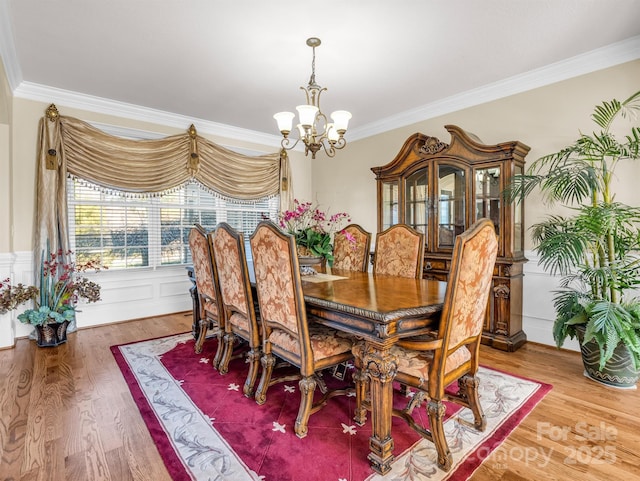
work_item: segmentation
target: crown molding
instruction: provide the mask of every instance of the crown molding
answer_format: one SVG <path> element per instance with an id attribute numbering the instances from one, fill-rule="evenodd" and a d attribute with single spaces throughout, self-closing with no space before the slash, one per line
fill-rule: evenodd
<path id="1" fill-rule="evenodd" d="M 640 35 L 558 62 L 518 75 L 421 106 L 353 129 L 349 131 L 349 139 L 354 141 L 413 124 L 453 112 L 555 83 L 638 59 L 640 55 Z"/>
<path id="2" fill-rule="evenodd" d="M 14 91 L 14 97 L 47 103 L 55 103 L 58 107 L 63 106 L 119 117 L 182 129 L 191 124 L 196 125 L 199 133 L 205 133 L 222 137 L 280 148 L 280 137 L 273 135 L 214 122 L 118 101 L 79 93 L 35 83 L 23 81 Z"/>

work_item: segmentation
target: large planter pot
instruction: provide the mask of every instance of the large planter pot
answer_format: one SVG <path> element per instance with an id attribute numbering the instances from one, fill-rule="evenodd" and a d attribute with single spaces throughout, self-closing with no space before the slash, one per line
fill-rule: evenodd
<path id="1" fill-rule="evenodd" d="M 47 324 L 40 326 L 35 326 L 36 340 L 38 346 L 43 347 L 54 347 L 66 342 L 67 340 L 67 328 L 70 321 L 65 321 L 61 323 Z"/>
<path id="2" fill-rule="evenodd" d="M 585 375 L 590 378 L 605 385 L 623 389 L 635 389 L 637 384 L 640 379 L 640 371 L 635 368 L 630 354 L 627 348 L 623 344 L 619 343 L 610 359 L 601 370 L 599 366 L 600 360 L 600 353 L 598 345 L 594 340 L 584 343 L 585 328 L 579 326 L 577 329 L 578 338 L 580 343 Z"/>

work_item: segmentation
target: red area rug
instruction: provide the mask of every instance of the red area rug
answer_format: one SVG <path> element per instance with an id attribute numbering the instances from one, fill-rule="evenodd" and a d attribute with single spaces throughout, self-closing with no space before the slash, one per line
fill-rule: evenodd
<path id="1" fill-rule="evenodd" d="M 266 403 L 261 406 L 241 394 L 248 366 L 240 359 L 232 361 L 228 375 L 222 376 L 210 366 L 217 341 L 208 339 L 201 354 L 195 354 L 191 334 L 181 335 L 111 347 L 112 351 L 171 476 L 176 481 L 188 480 L 339 481 L 467 480 L 488 455 L 496 448 L 548 392 L 552 386 L 486 368 L 481 369 L 481 399 L 488 423 L 486 432 L 478 433 L 456 420 L 472 420 L 469 410 L 449 406 L 445 426 L 449 445 L 454 457 L 454 467 L 447 474 L 436 467 L 434 446 L 421 438 L 402 421 L 394 418 L 392 431 L 396 456 L 391 473 L 381 477 L 371 470 L 367 459 L 370 422 L 360 428 L 352 421 L 355 398 L 342 396 L 331 399 L 325 408 L 310 417 L 308 437 L 300 440 L 293 431 L 299 403 L 298 382 L 276 384 L 269 389 Z M 328 384 L 341 382 L 325 371 L 324 378 Z M 407 401 L 395 396 L 400 405 Z M 426 419 L 424 408 L 419 409 Z"/>

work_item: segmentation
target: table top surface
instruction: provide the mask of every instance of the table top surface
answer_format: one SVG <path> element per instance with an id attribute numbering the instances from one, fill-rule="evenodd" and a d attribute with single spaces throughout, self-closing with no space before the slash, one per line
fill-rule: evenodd
<path id="1" fill-rule="evenodd" d="M 446 289 L 446 282 L 422 279 L 414 279 L 391 276 L 374 275 L 369 272 L 361 272 L 345 271 L 333 269 L 330 274 L 341 278 L 321 282 L 308 280 L 302 277 L 302 286 L 306 303 L 345 312 L 354 313 L 376 320 L 384 322 L 410 317 L 429 315 L 441 311 Z"/>

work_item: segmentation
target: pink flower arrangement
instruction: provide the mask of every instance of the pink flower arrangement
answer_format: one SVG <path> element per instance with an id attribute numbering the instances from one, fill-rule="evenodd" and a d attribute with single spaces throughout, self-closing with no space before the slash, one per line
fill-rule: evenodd
<path id="1" fill-rule="evenodd" d="M 321 210 L 310 202 L 301 202 L 295 198 L 293 210 L 288 210 L 281 213 L 279 220 L 280 227 L 287 232 L 295 236 L 300 255 L 324 256 L 331 265 L 333 257 L 332 235 L 340 231 L 345 234 L 350 241 L 355 242 L 352 236 L 342 230 L 345 225 L 352 221 L 348 213 L 339 212 L 329 216 L 326 212 Z"/>
<path id="2" fill-rule="evenodd" d="M 73 318 L 78 300 L 83 297 L 88 302 L 97 302 L 100 298 L 101 286 L 83 276 L 77 276 L 77 272 L 96 271 L 106 267 L 93 260 L 78 264 L 73 261 L 63 262 L 63 251 L 49 254 L 48 259 L 42 253 L 39 286 L 26 286 L 22 284 L 12 285 L 9 278 L 0 283 L 0 315 L 16 308 L 23 303 L 33 300 L 35 305 L 34 309 L 28 309 L 17 316 L 21 322 L 37 325 L 62 322 Z M 68 251 L 65 256 L 69 258 L 72 252 Z"/>

